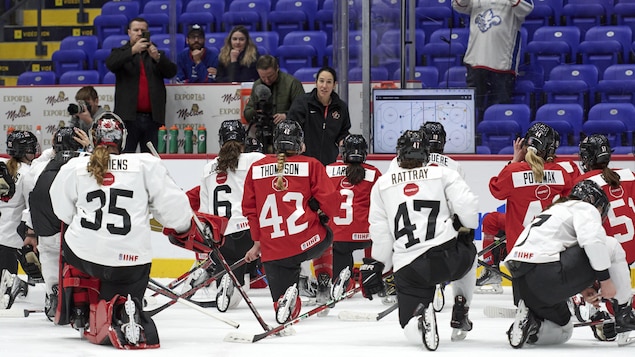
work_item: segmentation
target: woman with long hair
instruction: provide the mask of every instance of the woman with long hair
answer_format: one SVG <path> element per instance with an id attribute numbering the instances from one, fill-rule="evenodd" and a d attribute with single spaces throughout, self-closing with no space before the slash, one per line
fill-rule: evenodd
<path id="1" fill-rule="evenodd" d="M 239 25 L 233 28 L 225 39 L 224 44 L 220 51 L 218 58 L 218 63 L 216 82 L 222 83 L 225 82 L 252 82 L 259 78 L 256 68 L 256 62 L 259 56 L 258 49 L 251 39 L 249 32 L 246 27 Z"/>

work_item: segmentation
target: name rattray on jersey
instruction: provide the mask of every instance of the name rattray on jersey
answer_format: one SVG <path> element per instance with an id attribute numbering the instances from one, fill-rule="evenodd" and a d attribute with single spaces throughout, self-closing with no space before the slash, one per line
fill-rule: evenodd
<path id="1" fill-rule="evenodd" d="M 506 165 L 497 176 L 491 177 L 489 185 L 491 194 L 497 199 L 506 201 L 505 227 L 506 231 L 508 252 L 514 244 L 520 233 L 532 220 L 558 197 L 568 195 L 572 185 L 572 181 L 569 175 L 560 165 L 550 162 L 544 164 L 543 182 L 537 182 L 528 163 L 524 162 L 517 162 Z"/>
<path id="2" fill-rule="evenodd" d="M 635 174 L 631 171 L 627 169 L 613 169 L 620 177 L 620 186 L 617 188 L 610 187 L 602 177 L 602 170 L 592 170 L 580 176 L 576 182 L 587 179 L 592 180 L 602 187 L 608 198 L 610 203 L 610 208 L 606 219 L 602 222 L 608 236 L 612 236 L 619 241 L 626 254 L 626 258 L 629 265 L 635 262 L 635 242 L 634 238 L 635 230 Z"/>
<path id="3" fill-rule="evenodd" d="M 361 165 L 365 171 L 365 176 L 363 180 L 355 185 L 350 184 L 346 177 L 347 163 L 334 163 L 326 166 L 327 173 L 335 187 L 339 192 L 341 196 L 339 204 L 339 214 L 331 218 L 331 225 L 334 236 L 334 241 L 343 242 L 359 242 L 370 241 L 368 217 L 370 202 L 370 195 L 373 185 L 381 175 L 381 172 L 373 166 L 363 163 Z"/>
<path id="4" fill-rule="evenodd" d="M 328 178 L 324 167 L 317 159 L 301 155 L 287 156 L 282 175 L 284 186 L 283 191 L 277 188 L 276 183 L 278 176 L 278 161 L 275 155 L 269 155 L 251 165 L 245 180 L 245 191 L 243 197 L 243 213 L 248 218 L 252 239 L 261 243 L 261 258 L 263 262 L 291 257 L 300 254 L 321 242 L 326 237 L 326 229 L 319 221 L 317 213 L 309 208 L 308 201 L 313 196 L 319 203 L 326 216 L 333 217 L 338 213 L 338 206 L 332 203 L 339 202 L 339 195 Z"/>

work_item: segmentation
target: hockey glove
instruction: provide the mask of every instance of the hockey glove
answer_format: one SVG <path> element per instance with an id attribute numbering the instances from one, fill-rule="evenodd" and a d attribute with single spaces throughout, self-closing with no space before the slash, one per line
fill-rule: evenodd
<path id="1" fill-rule="evenodd" d="M 7 202 L 12 198 L 15 192 L 15 182 L 13 178 L 9 173 L 7 166 L 4 162 L 0 162 L 0 200 Z"/>
<path id="2" fill-rule="evenodd" d="M 224 236 L 220 232 L 225 230 L 227 223 L 227 218 L 199 212 L 194 213 L 202 225 L 203 233 L 199 230 L 193 217 L 189 230 L 185 232 L 179 233 L 171 228 L 163 228 L 163 234 L 167 235 L 171 243 L 186 249 L 199 253 L 209 253 L 214 246 L 219 247 L 223 245 L 224 241 Z"/>
<path id="3" fill-rule="evenodd" d="M 33 251 L 33 247 L 31 245 L 27 245 L 17 250 L 18 259 L 23 269 L 26 273 L 31 279 L 29 280 L 36 282 L 44 282 L 43 277 L 41 269 L 41 265 L 37 254 Z"/>
<path id="4" fill-rule="evenodd" d="M 363 296 L 371 300 L 373 299 L 372 295 L 386 291 L 385 290 L 385 286 L 382 277 L 382 272 L 384 268 L 384 264 L 372 258 L 363 258 L 363 263 L 360 268 L 360 272 L 362 292 Z"/>
<path id="5" fill-rule="evenodd" d="M 591 326 L 595 338 L 601 341 L 613 341 L 617 338 L 616 326 L 614 321 L 609 322 L 605 322 L 601 324 Z M 611 316 L 606 312 L 601 310 L 596 312 L 593 316 L 590 317 L 591 321 L 610 320 Z"/>

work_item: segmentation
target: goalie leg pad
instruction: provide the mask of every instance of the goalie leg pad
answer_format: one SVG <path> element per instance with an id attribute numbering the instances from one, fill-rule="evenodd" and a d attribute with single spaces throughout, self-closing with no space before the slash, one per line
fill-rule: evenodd
<path id="1" fill-rule="evenodd" d="M 85 327 L 88 322 L 89 308 L 90 304 L 95 304 L 99 301 L 100 281 L 98 278 L 92 277 L 84 273 L 78 269 L 70 265 L 65 263 L 62 269 L 62 277 L 60 286 L 58 292 L 58 302 L 54 322 L 57 325 L 65 325 L 70 323 L 75 329 L 81 329 Z"/>
<path id="2" fill-rule="evenodd" d="M 90 328 L 84 335 L 91 343 L 100 344 L 111 344 L 118 349 L 151 349 L 160 347 L 157 331 L 153 321 L 144 314 L 140 303 L 135 299 L 128 298 L 116 295 L 109 301 L 101 300 L 96 304 L 91 304 L 90 311 Z"/>

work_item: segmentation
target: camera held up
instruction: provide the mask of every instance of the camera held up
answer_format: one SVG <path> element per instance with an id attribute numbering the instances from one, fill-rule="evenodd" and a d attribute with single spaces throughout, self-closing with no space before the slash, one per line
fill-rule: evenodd
<path id="1" fill-rule="evenodd" d="M 87 110 L 88 110 L 88 108 L 84 100 L 78 100 L 76 104 L 74 103 L 69 104 L 67 110 L 69 114 L 74 116 Z"/>

